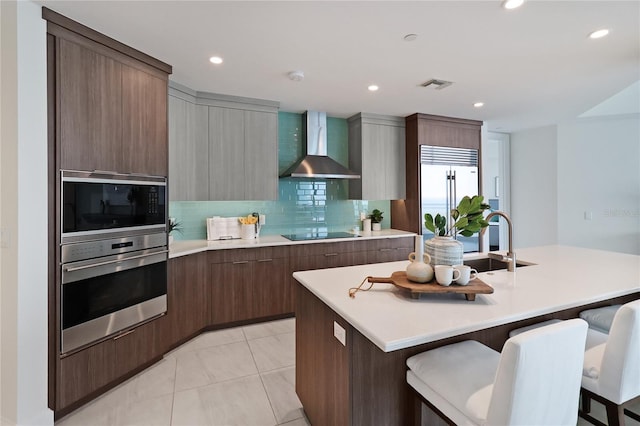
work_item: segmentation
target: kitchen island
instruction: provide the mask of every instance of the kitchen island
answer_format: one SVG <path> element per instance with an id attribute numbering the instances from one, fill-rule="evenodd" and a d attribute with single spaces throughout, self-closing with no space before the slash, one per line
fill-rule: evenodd
<path id="1" fill-rule="evenodd" d="M 404 261 L 293 273 L 300 285 L 296 289 L 296 390 L 311 424 L 396 425 L 412 424 L 414 405 L 405 379 L 407 358 L 417 353 L 450 343 L 468 339 L 477 340 L 500 351 L 510 330 L 552 318 L 566 319 L 576 317 L 581 310 L 640 298 L 640 256 L 563 246 L 547 246 L 517 250 L 519 259 L 532 265 L 517 268 L 515 272 L 497 271 L 480 273 L 479 278 L 494 288 L 494 293 L 478 295 L 475 301 L 468 301 L 460 294 L 425 295 L 418 300 L 408 297 L 390 284 L 374 284 L 371 290 L 357 293 L 354 299 L 348 296 L 349 288 L 356 287 L 368 276 L 384 277 L 406 268 L 409 263 Z"/>

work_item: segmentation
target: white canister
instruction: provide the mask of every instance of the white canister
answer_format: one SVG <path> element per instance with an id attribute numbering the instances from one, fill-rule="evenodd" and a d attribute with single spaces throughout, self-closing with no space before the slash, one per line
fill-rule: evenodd
<path id="1" fill-rule="evenodd" d="M 241 238 L 244 239 L 254 239 L 255 237 L 255 225 L 251 224 L 242 224 L 241 227 Z"/>
<path id="2" fill-rule="evenodd" d="M 363 233 L 370 233 L 371 231 L 371 219 L 369 218 L 362 220 L 363 227 L 362 228 Z"/>

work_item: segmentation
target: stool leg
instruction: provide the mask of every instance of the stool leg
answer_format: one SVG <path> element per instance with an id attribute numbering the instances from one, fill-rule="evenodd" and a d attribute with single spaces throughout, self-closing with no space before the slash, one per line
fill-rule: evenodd
<path id="1" fill-rule="evenodd" d="M 624 410 L 622 406 L 612 403 L 608 403 L 610 404 L 606 404 L 606 409 L 608 422 L 609 426 L 625 426 Z"/>
<path id="2" fill-rule="evenodd" d="M 582 411 L 585 413 L 590 413 L 591 409 L 591 400 L 590 396 L 585 393 L 587 392 L 582 392 L 581 397 L 582 395 Z"/>

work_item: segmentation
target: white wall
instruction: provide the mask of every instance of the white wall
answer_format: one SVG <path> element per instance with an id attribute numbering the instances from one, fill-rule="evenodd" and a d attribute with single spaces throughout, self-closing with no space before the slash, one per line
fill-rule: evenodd
<path id="1" fill-rule="evenodd" d="M 22 425 L 53 425 L 53 412 L 47 407 L 48 359 L 48 249 L 47 231 L 48 227 L 47 142 L 47 74 L 46 23 L 41 16 L 41 7 L 33 2 L 18 1 L 18 216 L 18 423 Z"/>
<path id="2" fill-rule="evenodd" d="M 16 26 L 17 12 L 16 2 L 0 1 L 0 162 L 0 425 L 17 424 L 17 288 L 17 246 L 13 244 L 18 221 L 17 208 L 18 195 L 16 182 L 17 178 L 17 34 Z"/>
<path id="3" fill-rule="evenodd" d="M 514 228 L 513 244 L 515 249 L 522 247 L 528 247 L 552 244 L 557 244 L 557 130 L 556 125 L 512 133 L 510 142 L 511 154 L 511 216 Z"/>
<path id="4" fill-rule="evenodd" d="M 47 293 L 47 160 L 46 71 L 46 23 L 41 19 L 41 7 L 33 2 L 20 1 L 16 2 L 3 2 L 3 35 L 2 70 L 12 62 L 17 65 L 17 75 L 2 75 L 2 133 L 2 228 L 4 233 L 2 260 L 2 320 L 2 424 L 37 425 L 53 425 L 53 412 L 47 408 Z M 11 48 L 17 55 L 5 54 L 5 11 L 12 7 L 15 13 L 11 18 L 18 26 L 12 26 L 15 39 Z M 15 123 L 17 111 L 17 132 L 5 141 L 4 122 Z M 5 253 L 14 257 L 12 266 L 17 274 L 4 275 Z M 5 324 L 4 308 L 13 303 L 16 314 L 9 324 Z M 13 87 L 16 95 L 5 102 L 5 87 Z M 5 386 L 5 375 L 8 371 L 11 379 Z M 10 294 L 11 300 L 5 300 L 5 294 Z M 12 3 L 6 9 L 4 3 Z"/>
<path id="5" fill-rule="evenodd" d="M 558 243 L 628 253 L 640 255 L 640 115 L 634 114 L 614 117 L 605 117 L 580 120 L 558 126 Z M 585 214 L 593 216 L 591 220 L 585 219 Z"/>
<path id="6" fill-rule="evenodd" d="M 640 255 L 640 114 L 619 114 L 577 120 L 547 127 L 513 133 L 511 137 L 512 215 L 514 222 L 514 245 L 519 248 L 548 244 L 561 244 Z"/>

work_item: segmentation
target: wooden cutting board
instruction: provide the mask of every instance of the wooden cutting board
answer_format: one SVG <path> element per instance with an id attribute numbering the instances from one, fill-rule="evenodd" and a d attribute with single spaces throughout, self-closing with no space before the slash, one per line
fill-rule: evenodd
<path id="1" fill-rule="evenodd" d="M 391 277 L 368 277 L 367 281 L 371 283 L 386 283 L 395 285 L 397 287 L 410 292 L 412 298 L 419 298 L 420 294 L 431 293 L 457 293 L 464 294 L 468 301 L 474 301 L 477 294 L 490 294 L 494 292 L 493 288 L 477 278 L 469 281 L 468 285 L 462 285 L 452 284 L 449 286 L 443 286 L 433 281 L 426 283 L 419 283 L 413 282 L 408 279 L 405 271 L 397 271 L 392 273 Z"/>

